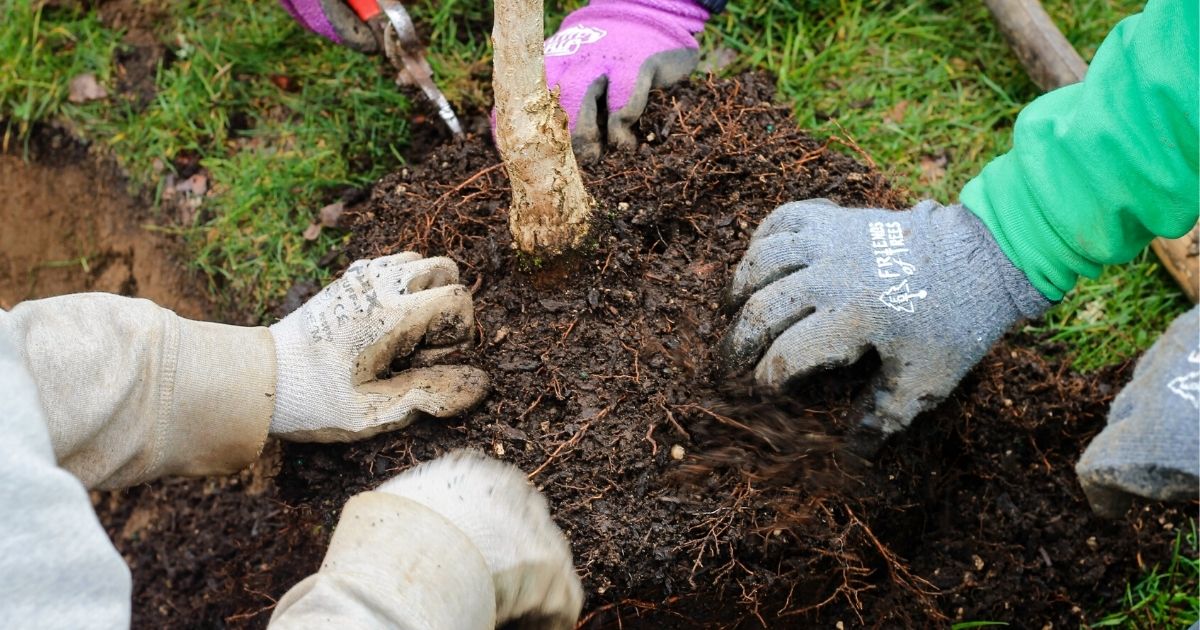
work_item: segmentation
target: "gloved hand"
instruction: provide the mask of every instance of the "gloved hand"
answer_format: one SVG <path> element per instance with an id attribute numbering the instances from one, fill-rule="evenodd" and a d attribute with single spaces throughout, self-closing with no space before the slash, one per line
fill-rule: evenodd
<path id="1" fill-rule="evenodd" d="M 459 414 L 479 402 L 488 390 L 487 374 L 474 367 L 437 365 L 407 369 L 386 380 L 378 379 L 395 357 L 408 355 L 422 342 L 428 349 L 419 351 L 414 362 L 424 365 L 470 342 L 475 328 L 471 295 L 459 283 L 456 263 L 446 258 L 423 258 L 409 252 L 353 263 L 342 276 L 300 308 L 269 328 L 275 343 L 277 369 L 276 398 L 269 433 L 285 439 L 300 441 L 346 441 L 360 439 L 408 425 L 419 410 L 440 418 Z"/>
<path id="2" fill-rule="evenodd" d="M 1103 517 L 1118 518 L 1129 508 L 1133 495 L 1159 500 L 1184 500 L 1197 498 L 1200 485 L 1200 328 L 1200 307 L 1193 307 L 1189 312 L 1179 317 L 1139 361 L 1132 380 L 1113 401 L 1106 428 L 1090 443 L 1076 466 L 1077 475 L 1094 511 Z"/>
<path id="3" fill-rule="evenodd" d="M 688 76 L 698 64 L 698 44 L 694 34 L 702 30 L 710 12 L 692 0 L 591 0 L 589 5 L 575 11 L 566 17 L 555 35 L 544 43 L 547 83 L 551 90 L 558 86 L 560 102 L 568 116 L 575 153 L 582 160 L 596 159 L 601 153 L 600 106 L 607 108 L 607 138 L 609 143 L 631 148 L 636 142 L 630 128 L 644 110 L 650 89 L 669 85 Z"/>
<path id="4" fill-rule="evenodd" d="M 344 0 L 279 0 L 283 7 L 302 25 L 309 30 L 335 42 L 365 53 L 376 53 L 379 47 L 376 36 L 368 25 L 364 23 Z"/>
<path id="5" fill-rule="evenodd" d="M 1008 260 L 984 225 L 961 205 L 945 207 L 928 200 L 903 213 L 874 209 L 846 209 L 822 199 L 787 204 L 773 211 L 758 228 L 731 282 L 730 301 L 745 305 L 722 342 L 722 352 L 731 370 L 754 366 L 757 383 L 777 389 L 821 369 L 852 364 L 873 347 L 883 360 L 869 393 L 863 425 L 887 435 L 906 427 L 916 415 L 938 404 L 1005 331 L 1023 317 L 1035 317 L 1051 305 Z"/>
<path id="6" fill-rule="evenodd" d="M 523 627 L 549 630 L 573 628 L 582 607 L 583 595 L 579 579 L 574 571 L 569 547 L 561 532 L 551 519 L 546 501 L 529 483 L 519 469 L 472 451 L 458 451 L 411 469 L 380 485 L 376 491 L 405 498 L 427 507 L 449 521 L 469 539 L 483 556 L 494 582 L 497 626 L 520 619 Z"/>
<path id="7" fill-rule="evenodd" d="M 551 519 L 546 502 L 517 468 L 471 451 L 456 451 L 404 472 L 373 490 L 354 495 L 344 508 L 319 571 L 292 588 L 280 599 L 269 624 L 274 629 L 329 627 L 332 623 L 349 628 L 446 628 L 480 630 L 507 627 L 532 630 L 567 630 L 573 627 L 582 607 L 582 591 L 566 540 Z"/>

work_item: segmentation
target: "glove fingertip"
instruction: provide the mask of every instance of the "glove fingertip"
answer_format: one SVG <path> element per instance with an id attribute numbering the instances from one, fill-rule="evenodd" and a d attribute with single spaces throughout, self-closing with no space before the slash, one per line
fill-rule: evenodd
<path id="1" fill-rule="evenodd" d="M 573 151 L 580 162 L 589 163 L 598 160 L 601 154 L 601 141 L 599 125 L 598 106 L 607 88 L 607 77 L 600 76 L 590 84 L 576 108 L 570 107 L 569 98 L 560 98 L 569 119 Z"/>
<path id="2" fill-rule="evenodd" d="M 740 321 L 736 323 L 724 334 L 718 343 L 717 352 L 721 370 L 727 374 L 736 374 L 744 371 L 752 365 L 755 357 L 749 355 L 738 342 L 735 331 Z"/>
<path id="3" fill-rule="evenodd" d="M 1119 519 L 1127 512 L 1132 505 L 1133 500 L 1131 495 L 1121 490 L 1112 488 L 1080 476 L 1080 483 L 1092 511 L 1100 518 L 1111 520 Z"/>
<path id="4" fill-rule="evenodd" d="M 402 408 L 411 408 L 437 418 L 447 418 L 461 415 L 481 402 L 490 391 L 490 380 L 486 372 L 472 366 L 434 366 L 426 368 L 419 368 L 405 372 L 406 380 L 415 385 L 396 403 Z"/>

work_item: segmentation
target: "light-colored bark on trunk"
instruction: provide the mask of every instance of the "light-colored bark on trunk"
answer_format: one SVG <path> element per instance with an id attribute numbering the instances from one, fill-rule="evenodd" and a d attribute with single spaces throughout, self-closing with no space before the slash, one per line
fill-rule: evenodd
<path id="1" fill-rule="evenodd" d="M 543 0 L 495 0 L 494 51 L 494 88 L 496 104 L 496 142 L 512 186 L 512 201 L 509 224 L 515 246 L 522 252 L 535 255 L 554 256 L 580 246 L 587 234 L 595 203 L 584 187 L 572 148 L 565 111 L 547 89 L 543 53 Z"/>

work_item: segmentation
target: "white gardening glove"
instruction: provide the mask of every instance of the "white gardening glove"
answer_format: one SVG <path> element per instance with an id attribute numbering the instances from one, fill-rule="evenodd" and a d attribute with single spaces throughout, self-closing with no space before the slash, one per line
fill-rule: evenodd
<path id="1" fill-rule="evenodd" d="M 583 595 L 580 581 L 574 571 L 569 545 L 551 518 L 547 502 L 530 484 L 520 469 L 471 451 L 456 451 L 439 459 L 419 465 L 382 484 L 376 491 L 405 498 L 425 506 L 445 518 L 467 537 L 481 554 L 492 576 L 496 599 L 496 620 L 498 625 L 520 620 L 519 627 L 546 630 L 573 628 L 582 608 Z"/>
<path id="2" fill-rule="evenodd" d="M 270 329 L 276 347 L 277 387 L 270 433 L 286 440 L 327 442 L 356 440 L 409 425 L 419 411 L 441 418 L 459 414 L 478 403 L 487 393 L 488 378 L 480 369 L 466 366 L 436 365 L 406 369 L 387 379 L 378 379 L 395 357 L 410 355 L 420 344 L 425 348 L 416 354 L 414 363 L 428 364 L 431 360 L 470 343 L 475 325 L 470 293 L 458 283 L 458 267 L 449 258 L 421 258 L 417 253 L 405 253 L 352 263 L 343 276 Z"/>

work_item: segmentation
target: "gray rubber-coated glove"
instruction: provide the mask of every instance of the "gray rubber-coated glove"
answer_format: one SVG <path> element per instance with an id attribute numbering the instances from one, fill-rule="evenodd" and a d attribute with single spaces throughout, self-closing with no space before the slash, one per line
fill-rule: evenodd
<path id="1" fill-rule="evenodd" d="M 573 12 L 564 19 L 558 32 L 546 41 L 544 47 L 547 86 L 557 90 L 561 105 L 567 114 L 575 153 L 582 161 L 599 158 L 603 135 L 611 145 L 629 148 L 636 144 L 631 127 L 643 113 L 651 88 L 668 86 L 687 77 L 697 67 L 699 52 L 695 34 L 701 31 L 710 12 L 694 0 L 591 0 L 588 5 Z"/>
<path id="2" fill-rule="evenodd" d="M 281 5 L 305 28 L 334 42 L 364 53 L 373 53 L 379 50 L 378 41 L 370 26 L 362 21 L 345 0 L 280 0 Z"/>
<path id="3" fill-rule="evenodd" d="M 925 201 L 906 212 L 843 208 L 825 199 L 789 203 L 773 211 L 760 225 L 732 280 L 730 302 L 743 307 L 721 345 L 730 369 L 754 368 L 757 383 L 777 390 L 822 369 L 851 364 L 874 347 L 883 362 L 869 392 L 863 425 L 887 435 L 906 427 L 917 414 L 940 403 L 997 339 L 1019 320 L 1042 313 L 1051 305 L 1001 251 L 984 225 L 966 208 Z"/>
<path id="4" fill-rule="evenodd" d="M 352 441 L 408 425 L 420 411 L 439 418 L 461 414 L 485 397 L 490 383 L 484 371 L 465 365 L 438 365 L 438 359 L 470 343 L 474 333 L 474 311 L 470 293 L 460 283 L 456 263 L 445 257 L 422 258 L 414 252 L 354 262 L 342 277 L 269 329 L 275 343 L 277 371 L 276 398 L 269 433 L 292 441 Z M 396 357 L 412 357 L 407 369 L 380 380 Z"/>
<path id="5" fill-rule="evenodd" d="M 1116 518 L 1127 512 L 1134 495 L 1157 500 L 1193 500 L 1200 496 L 1200 307 L 1195 307 L 1178 318 L 1139 361 L 1132 380 L 1115 399 L 1110 410 L 1107 427 L 1089 444 L 1075 468 L 1093 511 L 1102 516 Z"/>

